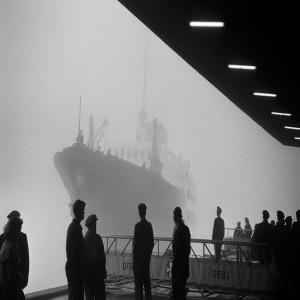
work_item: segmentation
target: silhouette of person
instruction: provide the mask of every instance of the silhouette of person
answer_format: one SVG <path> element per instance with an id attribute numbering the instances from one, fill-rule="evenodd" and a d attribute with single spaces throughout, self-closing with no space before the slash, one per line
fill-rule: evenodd
<path id="1" fill-rule="evenodd" d="M 288 233 L 287 229 L 285 225 L 285 217 L 283 212 L 279 210 L 277 212 L 277 220 L 278 220 L 275 226 L 273 236 L 273 246 L 277 264 L 282 280 L 283 287 L 283 291 L 284 295 L 288 295 L 288 257 L 290 254 L 288 250 Z"/>
<path id="2" fill-rule="evenodd" d="M 106 300 L 105 283 L 105 279 L 107 275 L 106 268 L 106 257 L 105 253 L 102 239 L 100 235 L 96 233 L 96 223 L 98 219 L 95 214 L 91 214 L 86 220 L 85 224 L 88 230 L 84 238 L 84 264 L 85 270 L 84 283 L 84 287 L 86 300 Z"/>
<path id="3" fill-rule="evenodd" d="M 269 212 L 267 210 L 263 210 L 262 214 L 263 216 L 263 221 L 260 223 L 256 224 L 254 233 L 252 239 L 253 242 L 258 243 L 266 243 L 271 244 L 272 241 L 271 238 L 272 233 L 273 229 L 272 225 L 268 222 L 268 220 L 270 216 Z M 272 258 L 271 254 L 269 249 L 265 247 L 260 247 L 256 249 L 257 254 L 259 262 L 268 264 L 271 262 Z"/>
<path id="4" fill-rule="evenodd" d="M 145 204 L 143 203 L 138 205 L 138 209 L 140 218 L 140 222 L 135 225 L 133 243 L 133 269 L 135 284 L 135 299 L 139 300 L 143 298 L 143 287 L 145 294 L 145 300 L 152 300 L 151 290 L 150 269 L 150 263 L 152 252 L 154 245 L 154 240 L 153 233 L 152 224 L 146 220 L 146 212 L 147 208 Z"/>
<path id="5" fill-rule="evenodd" d="M 298 220 L 294 222 L 292 226 L 292 255 L 293 261 L 292 274 L 291 288 L 292 286 L 292 299 L 296 299 L 299 295 L 299 291 L 300 273 L 299 274 L 300 266 L 300 210 L 296 210 L 296 220 Z"/>
<path id="6" fill-rule="evenodd" d="M 213 240 L 216 240 L 223 241 L 225 228 L 224 221 L 221 217 L 222 210 L 218 205 L 217 207 L 217 216 L 214 221 L 212 237 Z M 221 253 L 222 243 L 216 243 L 218 244 L 214 244 L 216 262 L 220 261 L 221 257 Z"/>
<path id="7" fill-rule="evenodd" d="M 172 268 L 172 300 L 181 300 L 186 299 L 186 287 L 185 289 L 186 282 L 190 274 L 189 271 L 189 257 L 191 249 L 190 245 L 191 241 L 190 231 L 188 227 L 184 223 L 182 219 L 182 212 L 180 207 L 176 207 L 173 213 L 173 217 L 175 225 L 172 242 L 173 261 Z"/>
<path id="8" fill-rule="evenodd" d="M 4 241 L 1 248 L 0 253 L 0 299 L 7 300 L 21 300 L 25 299 L 23 291 L 24 282 L 25 280 L 22 272 L 23 270 L 21 255 L 19 248 L 19 242 L 21 231 L 23 221 L 18 217 L 11 217 L 5 227 L 4 234 Z"/>
<path id="9" fill-rule="evenodd" d="M 23 279 L 22 286 L 23 290 L 27 285 L 28 284 L 29 272 L 29 249 L 28 244 L 27 235 L 21 231 L 18 235 L 17 240 L 17 245 L 19 250 L 21 262 L 20 263 L 20 272 L 22 273 Z M 20 218 L 20 214 L 18 211 L 14 210 L 13 211 L 9 213 L 7 217 L 8 219 L 9 220 L 13 218 Z M 5 235 L 4 233 L 0 235 L 0 250 L 5 239 Z M 22 219 L 22 223 L 23 225 L 23 221 Z"/>
<path id="10" fill-rule="evenodd" d="M 237 226 L 234 231 L 234 236 L 232 237 L 236 240 L 242 240 L 244 239 L 244 235 L 243 231 L 241 227 L 241 223 L 239 220 L 237 223 Z"/>
<path id="11" fill-rule="evenodd" d="M 251 239 L 252 232 L 252 228 L 249 221 L 248 217 L 245 217 L 245 223 L 244 232 L 244 236 L 245 240 L 246 240 L 250 241 Z"/>
<path id="12" fill-rule="evenodd" d="M 274 225 L 276 225 L 274 220 L 271 220 L 270 224 L 274 227 L 276 226 Z"/>
<path id="13" fill-rule="evenodd" d="M 71 223 L 68 228 L 66 242 L 66 252 L 67 260 L 65 268 L 68 284 L 68 300 L 84 300 L 83 274 L 84 247 L 83 233 L 82 235 L 82 228 L 80 224 L 84 218 L 85 208 L 85 203 L 79 199 L 74 202 L 73 207 L 73 211 L 74 217 Z"/>

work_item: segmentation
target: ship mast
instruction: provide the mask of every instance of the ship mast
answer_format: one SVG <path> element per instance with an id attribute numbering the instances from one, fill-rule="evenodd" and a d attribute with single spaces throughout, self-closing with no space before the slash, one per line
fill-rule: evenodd
<path id="1" fill-rule="evenodd" d="M 155 118 L 153 122 L 153 132 L 152 151 L 150 161 L 150 170 L 154 173 L 160 176 L 162 175 L 163 164 L 162 163 L 160 159 L 158 145 L 158 132 L 157 119 Z"/>
<path id="2" fill-rule="evenodd" d="M 81 124 L 81 96 L 80 94 L 79 110 L 79 115 L 78 128 L 78 132 L 77 136 L 76 141 L 78 144 L 83 144 L 84 140 L 83 133 L 81 129 L 80 122 Z"/>
<path id="3" fill-rule="evenodd" d="M 79 120 L 78 125 L 78 134 L 80 132 L 81 118 L 81 96 L 80 94 L 79 108 L 79 115 L 78 122 Z"/>
<path id="4" fill-rule="evenodd" d="M 143 89 L 143 96 L 142 109 L 139 114 L 139 117 L 140 125 L 143 125 L 147 118 L 146 107 L 145 109 L 146 101 L 146 93 L 147 79 L 147 75 L 148 67 L 147 69 L 148 63 L 148 31 L 149 33 L 148 29 L 146 32 L 145 51 L 145 62 L 144 66 Z"/>

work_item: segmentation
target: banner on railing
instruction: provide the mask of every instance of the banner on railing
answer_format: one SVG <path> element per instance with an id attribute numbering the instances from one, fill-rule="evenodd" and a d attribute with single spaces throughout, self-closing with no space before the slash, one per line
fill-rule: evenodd
<path id="1" fill-rule="evenodd" d="M 190 276 L 188 279 L 188 283 L 196 284 L 200 286 L 211 287 L 211 288 L 216 287 L 228 289 L 235 289 L 262 292 L 270 292 L 274 290 L 276 283 L 272 280 L 276 278 L 276 270 L 257 264 L 240 263 L 230 262 L 215 263 L 205 259 L 190 258 Z M 126 276 L 133 276 L 132 255 L 128 254 L 121 255 L 107 254 L 107 270 L 109 275 Z M 151 279 L 167 280 L 171 279 L 172 258 L 167 256 L 152 256 L 151 260 L 150 273 Z"/>

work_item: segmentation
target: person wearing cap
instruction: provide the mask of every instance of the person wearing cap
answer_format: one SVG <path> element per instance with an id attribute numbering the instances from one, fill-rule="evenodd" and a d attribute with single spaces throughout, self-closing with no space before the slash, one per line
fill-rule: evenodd
<path id="1" fill-rule="evenodd" d="M 274 227 L 268 222 L 270 215 L 268 211 L 266 210 L 262 210 L 263 221 L 257 224 L 256 224 L 254 232 L 252 239 L 252 242 L 257 243 L 266 243 L 272 245 L 273 243 L 273 237 Z M 268 264 L 271 262 L 272 258 L 271 254 L 269 249 L 265 247 L 261 247 L 256 249 L 256 254 L 260 263 L 264 264 Z"/>
<path id="2" fill-rule="evenodd" d="M 140 221 L 136 224 L 134 229 L 133 246 L 133 269 L 135 284 L 135 299 L 138 300 L 143 299 L 143 289 L 144 287 L 145 296 L 146 300 L 152 300 L 151 291 L 150 268 L 150 263 L 152 252 L 154 245 L 154 240 L 153 233 L 152 224 L 146 220 L 146 212 L 147 208 L 145 204 L 141 202 L 138 206 Z"/>
<path id="3" fill-rule="evenodd" d="M 20 250 L 19 247 L 19 239 L 21 232 L 22 225 L 23 221 L 18 217 L 11 217 L 4 229 L 4 241 L 0 251 L 0 299 L 7 300 L 26 300 L 23 292 L 24 280 L 23 269 Z"/>
<path id="4" fill-rule="evenodd" d="M 84 202 L 79 199 L 74 202 L 73 207 L 73 213 L 74 217 L 71 223 L 68 228 L 66 242 L 66 253 L 67 259 L 65 267 L 68 284 L 68 300 L 84 300 L 83 274 L 84 272 L 83 268 L 84 254 L 84 243 L 82 231 L 82 228 L 80 224 L 84 217 L 85 202 Z"/>
<path id="5" fill-rule="evenodd" d="M 299 295 L 299 291 L 300 273 L 299 274 L 300 266 L 300 210 L 296 210 L 296 221 L 293 222 L 292 229 L 292 250 L 293 264 L 291 272 L 292 278 L 291 282 L 292 294 L 292 299 L 296 299 Z"/>
<path id="6" fill-rule="evenodd" d="M 217 216 L 214 221 L 212 237 L 213 240 L 223 241 L 225 230 L 224 220 L 221 217 L 222 210 L 218 205 L 217 208 Z M 216 262 L 220 261 L 221 257 L 221 251 L 222 245 L 221 243 L 218 243 L 214 244 Z"/>
<path id="7" fill-rule="evenodd" d="M 182 212 L 180 207 L 176 207 L 173 212 L 173 218 L 175 225 L 172 241 L 172 251 L 173 255 L 172 272 L 172 300 L 182 300 L 186 298 L 186 294 L 187 292 L 185 287 L 187 279 L 190 275 L 189 270 L 189 257 L 191 249 L 190 245 L 191 241 L 190 231 L 188 227 L 184 223 L 182 216 Z"/>
<path id="8" fill-rule="evenodd" d="M 84 287 L 86 300 L 106 300 L 105 283 L 105 279 L 107 275 L 106 268 L 106 257 L 103 243 L 102 239 L 100 235 L 96 233 L 97 229 L 96 223 L 98 219 L 96 215 L 92 213 L 86 220 L 85 225 L 88 229 L 84 238 L 84 266 L 85 270 L 84 283 Z"/>
<path id="9" fill-rule="evenodd" d="M 20 272 L 22 273 L 23 279 L 22 286 L 23 290 L 27 285 L 28 284 L 29 272 L 29 251 L 27 235 L 21 231 L 18 235 L 17 239 L 17 243 L 19 251 L 20 257 Z M 20 216 L 21 216 L 19 212 L 15 210 L 14 210 L 8 214 L 7 219 L 8 217 L 8 223 L 11 219 L 15 218 L 19 218 L 20 220 Z M 0 251 L 5 239 L 5 233 L 4 233 L 0 235 Z M 22 219 L 21 227 L 22 227 L 23 221 Z M 5 227 L 4 230 L 5 232 Z"/>

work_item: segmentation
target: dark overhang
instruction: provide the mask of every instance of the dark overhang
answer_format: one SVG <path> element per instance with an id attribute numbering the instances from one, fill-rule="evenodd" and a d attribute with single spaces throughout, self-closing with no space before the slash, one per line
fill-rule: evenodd
<path id="1" fill-rule="evenodd" d="M 278 141 L 285 145 L 300 147 L 300 141 L 294 138 L 300 136 L 300 131 L 293 129 L 286 129 L 285 126 L 300 127 L 300 114 L 297 91 L 298 79 L 298 62 L 299 48 L 297 40 L 299 39 L 296 4 L 285 5 L 281 2 L 272 2 L 272 6 L 267 1 L 211 0 L 118 0 L 120 2 L 188 63 Z M 219 21 L 224 22 L 224 27 L 210 28 L 199 28 L 190 26 L 190 21 Z M 255 70 L 228 69 L 228 64 L 236 64 L 256 66 Z M 254 92 L 274 93 L 276 97 L 253 96 Z M 291 117 L 273 114 L 272 112 L 290 113 Z"/>

